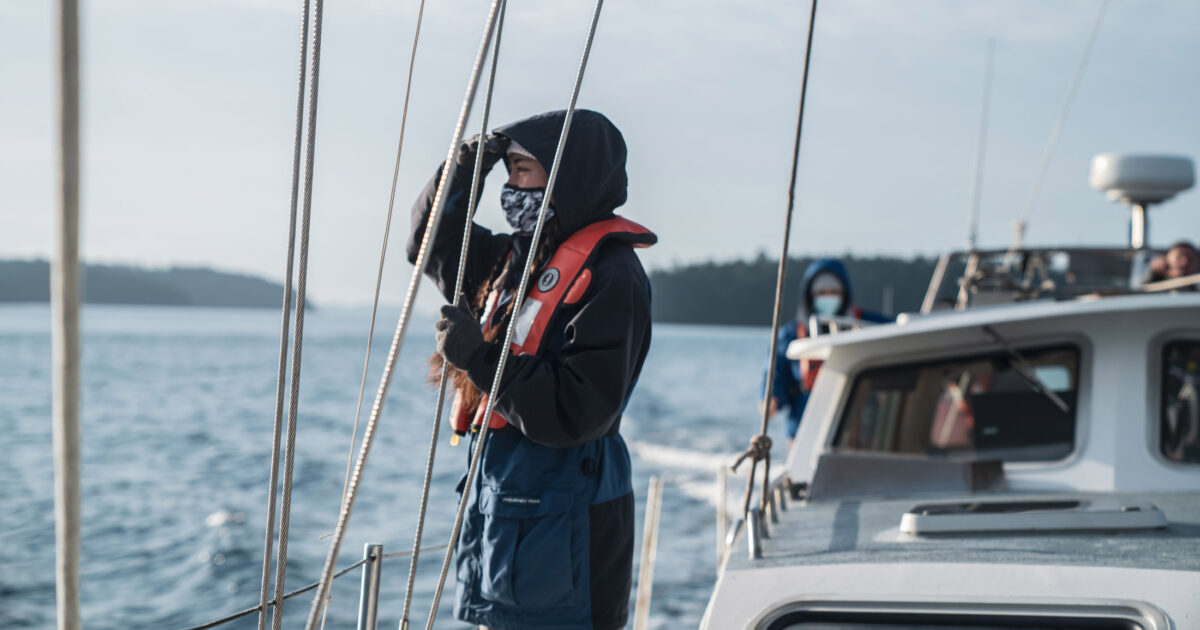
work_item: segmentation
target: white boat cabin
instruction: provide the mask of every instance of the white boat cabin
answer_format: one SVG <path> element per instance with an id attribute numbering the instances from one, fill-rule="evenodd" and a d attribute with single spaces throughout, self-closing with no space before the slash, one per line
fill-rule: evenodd
<path id="1" fill-rule="evenodd" d="M 1190 160 L 1107 155 L 1094 164 L 1093 183 L 1133 208 L 1131 248 L 975 251 L 941 258 L 920 314 L 899 317 L 897 323 L 855 328 L 852 322 L 811 322 L 812 332 L 834 332 L 794 341 L 787 356 L 819 365 L 820 370 L 783 470 L 773 481 L 766 513 L 751 510 L 745 527 L 735 529 L 701 627 L 797 630 L 1073 628 L 1154 630 L 1200 628 L 1200 291 L 1200 274 L 1154 283 L 1142 282 L 1153 252 L 1145 248 L 1146 208 L 1193 184 Z"/>

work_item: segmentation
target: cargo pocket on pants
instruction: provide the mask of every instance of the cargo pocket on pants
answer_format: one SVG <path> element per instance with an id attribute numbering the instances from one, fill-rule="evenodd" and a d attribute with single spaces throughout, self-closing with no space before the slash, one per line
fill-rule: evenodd
<path id="1" fill-rule="evenodd" d="M 481 595 L 487 600 L 524 608 L 541 608 L 572 605 L 574 598 L 574 587 L 572 575 L 574 560 L 571 553 L 571 516 L 572 494 L 568 491 L 527 492 L 516 490 L 500 490 L 484 486 L 481 490 L 479 507 L 483 517 L 483 533 L 480 557 Z"/>

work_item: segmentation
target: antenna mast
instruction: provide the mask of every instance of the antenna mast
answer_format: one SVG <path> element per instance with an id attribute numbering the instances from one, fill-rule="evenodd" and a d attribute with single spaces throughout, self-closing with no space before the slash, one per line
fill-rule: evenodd
<path id="1" fill-rule="evenodd" d="M 1015 241 L 1008 254 L 1012 254 L 1023 247 L 1025 232 L 1028 226 L 1030 214 L 1040 190 L 1044 177 L 1056 147 L 1074 98 L 1090 60 L 1093 48 L 1111 0 L 1103 0 L 1094 21 L 1079 63 L 1049 137 L 1043 152 L 1039 166 L 1019 219 L 1014 223 Z"/>
<path id="2" fill-rule="evenodd" d="M 990 98 L 993 70 L 995 39 L 989 39 L 987 43 L 984 84 L 981 114 L 977 147 L 968 236 L 968 250 L 973 252 L 977 249 L 978 228 L 984 163 L 989 115 Z"/>

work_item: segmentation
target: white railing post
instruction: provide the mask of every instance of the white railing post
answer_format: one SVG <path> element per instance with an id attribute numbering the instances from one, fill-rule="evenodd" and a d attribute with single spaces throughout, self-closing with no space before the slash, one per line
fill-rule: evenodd
<path id="1" fill-rule="evenodd" d="M 646 630 L 648 622 L 654 569 L 656 558 L 657 543 L 662 494 L 662 480 L 655 476 L 650 479 L 643 532 L 643 541 L 639 573 L 634 624 L 634 630 Z"/>

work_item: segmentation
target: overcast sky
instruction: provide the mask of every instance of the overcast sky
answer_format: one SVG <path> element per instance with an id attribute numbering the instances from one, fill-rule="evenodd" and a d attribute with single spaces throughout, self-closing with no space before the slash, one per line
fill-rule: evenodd
<path id="1" fill-rule="evenodd" d="M 996 66 L 982 203 L 981 246 L 1006 246 L 1098 9 L 1100 0 L 823 0 L 818 14 L 792 253 L 931 254 L 965 244 L 987 38 L 996 40 Z M 101 0 L 84 3 L 84 257 L 90 261 L 156 265 L 199 264 L 281 278 L 284 262 L 299 31 L 299 2 L 278 0 Z M 808 4 L 750 0 L 608 1 L 604 9 L 579 105 L 605 112 L 623 132 L 629 145 L 630 201 L 621 212 L 659 232 L 660 244 L 642 255 L 649 267 L 779 252 Z M 1193 0 L 1114 0 L 1032 217 L 1030 243 L 1123 245 L 1128 230 L 1125 212 L 1086 185 L 1090 156 L 1103 151 L 1154 151 L 1200 156 L 1200 3 Z M 309 292 L 324 303 L 370 303 L 391 176 L 417 1 L 327 0 L 321 77 Z M 54 193 L 51 3 L 26 0 L 0 1 L 0 258 L 46 256 L 50 249 Z M 446 151 L 486 12 L 484 0 L 430 1 L 420 46 L 397 201 L 398 217 L 383 301 L 399 302 L 411 271 L 402 254 L 409 204 Z M 498 124 L 566 105 L 592 6 L 588 1 L 512 0 L 505 31 L 492 118 Z M 1191 192 L 1152 213 L 1152 244 L 1200 236 L 1200 194 Z M 482 221 L 499 229 L 498 181 L 485 189 Z"/>

